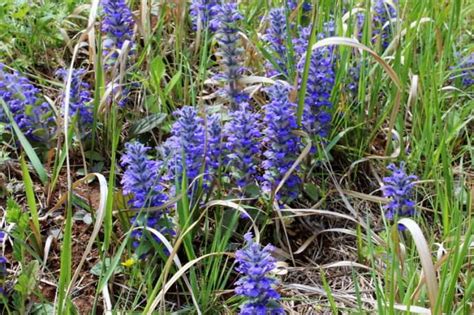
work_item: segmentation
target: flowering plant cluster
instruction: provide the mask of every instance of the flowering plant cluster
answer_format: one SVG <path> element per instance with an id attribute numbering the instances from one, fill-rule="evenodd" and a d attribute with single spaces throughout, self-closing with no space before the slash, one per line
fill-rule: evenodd
<path id="1" fill-rule="evenodd" d="M 467 89 L 474 85 L 474 52 L 473 52 L 462 59 L 460 63 L 455 67 L 452 68 L 459 71 L 460 69 L 460 73 L 453 76 L 453 79 L 460 78 L 460 81 L 463 87 Z"/>
<path id="2" fill-rule="evenodd" d="M 287 65 L 288 57 L 288 52 L 286 46 L 286 39 L 288 38 L 285 8 L 274 8 L 269 11 L 269 15 L 268 19 L 269 25 L 266 31 L 264 38 L 273 54 L 277 68 L 269 61 L 266 62 L 267 74 L 270 76 L 275 76 L 280 74 L 287 75 L 288 73 Z"/>
<path id="3" fill-rule="evenodd" d="M 93 121 L 93 108 L 91 103 L 92 101 L 90 86 L 84 79 L 86 72 L 84 69 L 74 69 L 72 73 L 71 80 L 70 94 L 69 103 L 69 116 L 73 117 L 77 116 L 77 121 L 79 125 L 83 131 L 87 131 L 86 127 L 90 127 Z M 65 82 L 67 79 L 68 70 L 64 69 L 57 70 L 57 75 L 61 77 Z M 65 97 L 63 94 L 63 100 Z"/>
<path id="4" fill-rule="evenodd" d="M 192 22 L 193 29 L 196 30 L 199 28 L 204 30 L 208 28 L 212 32 L 216 30 L 214 25 L 211 22 L 217 11 L 219 6 L 218 1 L 214 0 L 192 0 L 190 6 L 190 15 Z"/>
<path id="5" fill-rule="evenodd" d="M 389 202 L 385 207 L 387 219 L 392 220 L 396 217 L 411 216 L 415 215 L 415 203 L 412 199 L 414 181 L 418 178 L 413 175 L 408 175 L 405 170 L 405 164 L 402 162 L 398 168 L 395 164 L 391 164 L 387 167 L 391 172 L 391 176 L 383 178 L 384 185 L 382 188 L 384 197 L 389 198 Z"/>
<path id="6" fill-rule="evenodd" d="M 260 244 L 254 242 L 251 233 L 247 233 L 244 237 L 247 243 L 244 248 L 236 252 L 236 260 L 239 265 L 235 268 L 242 276 L 236 283 L 235 293 L 245 298 L 246 302 L 241 307 L 240 314 L 244 315 L 263 314 L 286 314 L 278 303 L 280 296 L 274 287 L 277 282 L 275 278 L 268 275 L 275 267 L 275 260 L 271 255 L 273 248 L 270 244 L 262 248 Z"/>
<path id="7" fill-rule="evenodd" d="M 383 49 L 387 48 L 393 35 L 393 28 L 390 22 L 397 17 L 397 12 L 395 8 L 392 4 L 385 0 L 376 0 L 373 5 L 373 30 L 372 34 L 374 40 L 380 41 L 381 46 Z"/>
<path id="8" fill-rule="evenodd" d="M 297 129 L 296 116 L 296 105 L 289 100 L 289 87 L 278 84 L 268 88 L 268 93 L 270 97 L 270 102 L 264 106 L 265 114 L 264 123 L 266 127 L 263 132 L 264 135 L 263 142 L 266 149 L 264 152 L 265 160 L 261 163 L 264 170 L 262 189 L 269 193 L 275 190 L 285 174 L 289 171 L 291 167 L 298 157 L 299 148 L 301 147 L 300 139 L 293 131 Z M 278 200 L 282 195 L 290 199 L 294 199 L 298 197 L 300 182 L 300 178 L 293 172 L 286 181 L 283 193 L 281 192 L 276 196 Z"/>
<path id="9" fill-rule="evenodd" d="M 49 139 L 52 130 L 51 123 L 55 121 L 49 106 L 39 95 L 39 90 L 25 77 L 15 70 L 11 72 L 5 69 L 4 65 L 0 63 L 0 98 L 3 99 L 12 115 L 15 122 L 27 138 L 34 141 L 43 141 Z M 8 117 L 4 111 L 3 106 L 0 106 L 0 122 L 10 124 Z"/>
<path id="10" fill-rule="evenodd" d="M 216 35 L 216 39 L 219 45 L 219 50 L 216 55 L 220 57 L 223 70 L 216 78 L 222 80 L 226 86 L 220 93 L 228 98 L 231 103 L 233 109 L 238 109 L 240 102 L 247 100 L 247 95 L 242 92 L 239 87 L 239 83 L 243 70 L 241 63 L 243 49 L 240 45 L 237 23 L 243 18 L 237 7 L 237 3 L 225 3 L 215 8 L 216 12 L 211 24 L 217 31 Z"/>
<path id="11" fill-rule="evenodd" d="M 139 226 L 152 228 L 166 235 L 174 235 L 172 228 L 172 223 L 165 211 L 159 210 L 148 212 L 143 210 L 145 208 L 162 206 L 167 200 L 167 198 L 163 193 L 163 188 L 160 183 L 160 166 L 158 162 L 150 160 L 146 155 L 150 148 L 136 142 L 125 144 L 126 153 L 121 157 L 121 165 L 126 168 L 121 181 L 123 189 L 123 193 L 132 196 L 129 202 L 138 214 L 133 217 L 131 222 L 134 227 Z M 136 248 L 140 246 L 143 235 L 143 231 L 138 229 L 132 232 L 133 244 Z"/>
<path id="12" fill-rule="evenodd" d="M 229 166 L 230 177 L 234 180 L 239 188 L 242 188 L 256 182 L 257 178 L 258 157 L 260 150 L 259 140 L 261 136 L 261 128 L 259 123 L 257 114 L 252 113 L 249 103 L 242 103 L 239 109 L 232 113 L 230 121 L 225 125 L 224 130 L 226 138 L 226 161 Z"/>
<path id="13" fill-rule="evenodd" d="M 108 62 L 113 65 L 119 55 L 117 51 L 122 49 L 125 42 L 128 41 L 130 46 L 130 51 L 132 54 L 134 50 L 133 35 L 134 20 L 130 9 L 127 5 L 125 0 L 102 0 L 102 5 L 105 15 L 102 24 L 102 30 L 105 34 L 105 38 L 103 42 L 103 50 L 104 56 L 110 55 Z"/>

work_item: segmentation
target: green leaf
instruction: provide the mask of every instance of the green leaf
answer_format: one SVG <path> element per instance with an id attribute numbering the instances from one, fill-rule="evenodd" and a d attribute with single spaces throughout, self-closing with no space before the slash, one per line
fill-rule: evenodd
<path id="1" fill-rule="evenodd" d="M 39 303 L 33 305 L 31 310 L 30 311 L 32 315 L 46 315 L 53 314 L 54 312 L 54 307 L 52 304 L 48 303 Z"/>
<path id="2" fill-rule="evenodd" d="M 180 79 L 182 74 L 181 71 L 178 71 L 171 79 L 169 83 L 167 85 L 165 91 L 165 95 L 168 95 Z"/>
<path id="3" fill-rule="evenodd" d="M 6 103 L 0 98 L 0 102 L 3 107 L 4 111 L 8 117 L 15 133 L 22 147 L 26 153 L 28 157 L 40 179 L 43 184 L 46 184 L 48 181 L 48 176 L 44 167 L 33 148 L 20 129 L 14 120 L 8 107 Z"/>
<path id="4" fill-rule="evenodd" d="M 105 258 L 104 261 L 101 261 L 96 264 L 91 268 L 90 273 L 99 277 L 108 270 L 110 270 L 112 263 L 112 259 L 110 258 Z M 114 265 L 114 269 L 112 270 L 114 274 L 120 273 L 124 270 L 123 269 L 122 267 L 115 264 Z"/>
<path id="5" fill-rule="evenodd" d="M 38 261 L 32 260 L 23 270 L 23 271 L 19 277 L 14 289 L 21 294 L 25 298 L 32 293 L 36 286 L 37 282 L 37 277 L 39 273 L 40 266 Z"/>
<path id="6" fill-rule="evenodd" d="M 160 83 L 165 73 L 166 68 L 164 63 L 161 57 L 157 56 L 151 61 L 150 66 L 151 85 L 155 92 L 158 92 L 160 89 Z"/>
<path id="7" fill-rule="evenodd" d="M 140 134 L 142 134 L 148 132 L 162 124 L 165 119 L 167 115 L 163 113 L 156 113 L 158 114 L 153 114 L 148 116 L 141 119 L 136 122 L 131 126 L 129 134 L 129 138 L 132 138 Z"/>
<path id="8" fill-rule="evenodd" d="M 23 154 L 20 159 L 23 179 L 26 195 L 27 202 L 29 210 L 28 212 L 31 216 L 31 220 L 33 224 L 32 228 L 34 229 L 33 233 L 35 240 L 36 249 L 40 254 L 42 251 L 42 241 L 40 227 L 38 212 L 36 203 L 34 190 L 34 186 L 29 173 L 27 165 Z"/>

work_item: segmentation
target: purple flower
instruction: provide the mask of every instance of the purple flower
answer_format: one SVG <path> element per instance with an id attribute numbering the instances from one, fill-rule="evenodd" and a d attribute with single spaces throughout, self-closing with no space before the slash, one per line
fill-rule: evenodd
<path id="1" fill-rule="evenodd" d="M 167 199 L 163 192 L 163 187 L 159 184 L 160 172 L 159 173 L 160 166 L 158 162 L 150 160 L 147 155 L 149 148 L 138 142 L 133 142 L 125 144 L 126 153 L 121 157 L 121 165 L 126 168 L 121 181 L 124 194 L 131 195 L 130 203 L 132 207 L 140 211 L 144 208 L 161 206 Z M 164 211 L 154 211 L 152 212 L 141 212 L 133 217 L 131 223 L 135 226 L 144 226 L 153 228 L 165 234 L 174 235 L 174 231 L 171 228 L 172 224 Z M 136 230 L 132 232 L 133 243 L 134 247 L 139 247 L 143 234 L 143 230 Z"/>
<path id="2" fill-rule="evenodd" d="M 215 31 L 215 29 L 211 23 L 210 23 L 213 17 L 218 9 L 219 3 L 215 0 L 192 0 L 190 6 L 190 14 L 193 26 L 193 30 L 197 30 L 199 25 L 201 29 L 205 29 L 209 27 L 210 31 Z"/>
<path id="3" fill-rule="evenodd" d="M 78 115 L 78 123 L 81 129 L 88 127 L 92 124 L 93 120 L 93 108 L 91 103 L 92 99 L 90 88 L 90 86 L 87 82 L 83 80 L 86 73 L 85 69 L 75 69 L 72 73 L 71 88 L 70 86 L 69 113 L 70 117 Z M 67 79 L 68 70 L 64 69 L 59 69 L 56 74 L 61 77 L 65 82 Z"/>
<path id="4" fill-rule="evenodd" d="M 239 103 L 246 100 L 247 96 L 240 90 L 238 82 L 242 74 L 243 70 L 241 63 L 243 49 L 240 47 L 240 43 L 237 24 L 243 17 L 238 10 L 236 3 L 226 3 L 216 8 L 216 14 L 210 25 L 217 30 L 216 38 L 219 45 L 219 49 L 216 55 L 220 57 L 223 70 L 221 74 L 216 77 L 225 83 L 225 87 L 221 92 L 224 96 L 228 98 L 231 103 L 233 109 L 237 109 Z"/>
<path id="5" fill-rule="evenodd" d="M 373 12 L 373 37 L 375 41 L 379 37 L 380 42 L 383 49 L 387 48 L 390 42 L 393 32 L 392 28 L 389 22 L 393 19 L 397 18 L 397 12 L 395 8 L 385 0 L 376 0 L 374 3 L 372 8 Z"/>
<path id="6" fill-rule="evenodd" d="M 417 177 L 413 175 L 408 175 L 405 171 L 405 164 L 401 163 L 399 168 L 393 164 L 390 164 L 387 168 L 392 172 L 391 176 L 383 178 L 384 185 L 382 188 L 384 197 L 389 198 L 389 202 L 385 207 L 387 219 L 392 220 L 396 217 L 400 216 L 413 216 L 415 212 L 415 202 L 410 198 L 412 198 L 414 183 Z"/>
<path id="7" fill-rule="evenodd" d="M 462 85 L 466 88 L 470 88 L 474 83 L 474 53 L 470 53 L 472 54 L 468 55 L 463 59 L 461 61 L 458 66 L 452 68 L 462 71 L 460 72 L 461 73 L 453 77 L 453 79 L 460 76 Z"/>
<path id="8" fill-rule="evenodd" d="M 323 138 L 327 136 L 329 131 L 329 125 L 331 121 L 331 116 L 329 112 L 333 105 L 330 100 L 331 92 L 335 83 L 335 64 L 336 58 L 332 47 L 325 46 L 312 51 L 309 68 L 309 72 L 306 89 L 304 117 L 304 128 L 310 135 L 318 135 Z M 294 41 L 295 51 L 300 56 L 300 61 L 297 66 L 297 69 L 301 80 L 303 74 L 305 62 L 305 58 L 302 58 L 306 52 L 309 42 L 311 27 L 300 29 L 300 36 Z M 323 32 L 317 36 L 319 39 L 333 35 L 334 31 L 333 23 L 329 22 L 324 25 Z"/>
<path id="9" fill-rule="evenodd" d="M 205 159 L 205 149 L 206 133 L 203 119 L 198 114 L 197 110 L 190 106 L 187 106 L 175 111 L 174 114 L 177 118 L 171 129 L 172 136 L 164 143 L 164 154 L 168 159 L 169 171 L 165 179 L 181 185 L 185 173 L 189 185 L 199 174 L 206 170 L 203 166 Z"/>
<path id="10" fill-rule="evenodd" d="M 230 114 L 231 118 L 224 127 L 224 132 L 226 139 L 226 148 L 227 152 L 226 159 L 229 168 L 231 180 L 234 180 L 239 188 L 243 188 L 250 184 L 255 183 L 257 176 L 258 155 L 260 151 L 261 139 L 260 125 L 258 121 L 258 114 L 252 113 L 249 103 L 242 103 L 239 109 Z"/>
<path id="11" fill-rule="evenodd" d="M 4 65 L 0 63 L 0 96 L 6 104 L 10 111 L 16 123 L 25 136 L 34 141 L 45 141 L 49 138 L 52 131 L 50 125 L 54 120 L 52 113 L 48 104 L 40 98 L 38 89 L 25 77 L 16 71 L 10 72 L 6 71 Z M 9 123 L 9 119 L 5 113 L 2 106 L 0 106 L 0 122 Z"/>
<path id="12" fill-rule="evenodd" d="M 273 52 L 274 60 L 277 66 L 276 69 L 271 62 L 267 61 L 266 66 L 268 70 L 268 75 L 272 76 L 277 75 L 282 73 L 286 75 L 288 73 L 287 66 L 287 57 L 286 41 L 288 36 L 286 28 L 286 14 L 284 8 L 275 8 L 270 10 L 268 18 L 269 26 L 264 37 L 265 41 L 267 42 L 270 49 Z"/>
<path id="13" fill-rule="evenodd" d="M 105 39 L 103 43 L 104 56 L 111 54 L 110 58 L 108 62 L 112 64 L 116 61 L 118 54 L 117 50 L 122 49 L 125 41 L 129 41 L 130 52 L 134 52 L 134 45 L 132 41 L 133 35 L 134 20 L 130 9 L 127 5 L 125 0 L 102 0 L 102 5 L 105 15 L 102 24 L 102 30 L 105 34 Z"/>
<path id="14" fill-rule="evenodd" d="M 298 0 L 288 0 L 287 2 L 289 10 L 295 10 L 298 6 Z M 312 8 L 311 3 L 306 1 L 303 1 L 302 8 L 304 12 L 310 11 Z"/>
<path id="15" fill-rule="evenodd" d="M 282 85 L 275 85 L 268 89 L 271 101 L 264 106 L 265 114 L 264 122 L 266 126 L 263 132 L 264 136 L 263 141 L 265 149 L 264 153 L 265 159 L 261 165 L 265 171 L 263 177 L 263 190 L 268 193 L 275 189 L 279 184 L 283 177 L 291 167 L 298 157 L 299 148 L 301 144 L 298 136 L 293 133 L 293 130 L 297 129 L 296 116 L 296 104 L 292 103 L 288 98 L 289 88 Z M 283 198 L 294 199 L 298 196 L 300 179 L 297 175 L 293 174 L 286 180 L 284 188 L 276 195 L 277 199 Z"/>
<path id="16" fill-rule="evenodd" d="M 243 249 L 237 251 L 235 255 L 238 265 L 236 269 L 242 277 L 236 283 L 235 294 L 245 297 L 246 301 L 241 307 L 240 314 L 252 315 L 257 314 L 286 314 L 278 303 L 280 296 L 274 287 L 278 281 L 268 275 L 275 267 L 275 260 L 271 255 L 273 248 L 270 244 L 262 248 L 260 244 L 254 242 L 251 233 L 247 233 L 244 237 L 247 244 Z"/>
<path id="17" fill-rule="evenodd" d="M 4 256 L 0 256 L 0 295 L 6 296 L 5 295 L 7 294 L 5 286 L 5 278 L 6 278 L 8 273 L 7 269 L 7 265 L 8 261 Z"/>

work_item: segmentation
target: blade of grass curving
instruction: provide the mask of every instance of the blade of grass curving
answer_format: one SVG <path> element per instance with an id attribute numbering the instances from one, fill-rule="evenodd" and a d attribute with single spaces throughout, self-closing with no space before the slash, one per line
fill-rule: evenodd
<path id="1" fill-rule="evenodd" d="M 390 77 L 397 88 L 397 90 L 389 122 L 389 130 L 393 130 L 396 118 L 400 108 L 401 96 L 403 86 L 398 76 L 392 67 L 373 50 L 354 39 L 342 37 L 328 37 L 317 42 L 312 46 L 310 51 L 312 51 L 325 46 L 347 46 L 362 50 L 367 52 L 375 59 L 378 64 L 380 64 L 387 74 Z M 300 98 L 298 106 L 298 118 L 301 119 L 300 115 L 302 115 L 303 105 Z M 386 156 L 391 144 L 391 137 L 388 137 L 384 156 L 385 154 Z M 308 50 L 300 59 L 308 61 Z M 372 140 L 375 135 L 375 130 L 370 137 Z M 303 89 L 302 85 L 300 92 L 300 97 Z"/>
<path id="2" fill-rule="evenodd" d="M 433 314 L 439 314 L 442 312 L 435 312 L 437 302 L 438 294 L 438 284 L 430 250 L 429 249 L 428 244 L 422 231 L 418 224 L 410 218 L 404 218 L 399 220 L 397 224 L 392 227 L 392 235 L 394 239 L 394 243 L 397 244 L 399 243 L 398 238 L 398 224 L 405 226 L 412 236 L 414 242 L 418 252 L 423 270 L 426 277 L 426 281 L 428 290 L 428 294 L 430 302 L 431 310 Z"/>
<path id="3" fill-rule="evenodd" d="M 161 243 L 165 246 L 169 253 L 173 251 L 173 247 L 166 237 L 158 231 L 155 229 L 149 227 L 145 227 L 146 230 L 153 234 L 160 239 Z M 183 274 L 183 279 L 190 293 L 193 302 L 197 312 L 199 315 L 202 314 L 199 307 L 197 300 L 192 287 L 190 283 L 188 278 L 184 275 Z M 178 256 L 176 254 L 173 258 L 173 260 L 175 264 L 178 269 L 182 268 L 182 265 L 180 260 Z M 139 227 L 133 230 L 142 229 L 143 228 Z"/>
<path id="4" fill-rule="evenodd" d="M 0 102 L 3 108 L 4 113 L 6 114 L 10 121 L 10 123 L 13 128 L 14 132 L 31 163 L 43 185 L 46 185 L 48 181 L 48 176 L 46 171 L 44 167 L 33 148 L 20 129 L 14 120 L 10 111 L 7 105 L 1 97 Z"/>
<path id="5" fill-rule="evenodd" d="M 105 215 L 105 210 L 106 202 L 108 194 L 108 187 L 107 182 L 105 178 L 102 174 L 98 173 L 92 173 L 75 182 L 77 184 L 86 182 L 95 176 L 98 179 L 100 187 L 100 198 L 99 205 L 96 211 L 96 221 L 92 232 L 90 236 L 89 241 L 84 251 L 80 261 L 69 283 L 68 287 L 66 291 L 66 295 L 70 294 L 73 286 L 77 279 L 84 263 L 88 256 L 91 250 L 96 238 L 100 231 Z"/>
<path id="6" fill-rule="evenodd" d="M 150 308 L 144 313 L 148 315 L 152 315 L 154 311 L 162 299 L 169 289 L 173 286 L 176 281 L 184 275 L 186 271 L 187 271 L 197 263 L 204 259 L 212 256 L 221 255 L 227 255 L 233 258 L 234 254 L 233 253 L 225 252 L 219 252 L 217 253 L 212 253 L 206 254 L 195 259 L 187 263 L 174 274 L 170 279 L 170 280 L 165 283 L 163 288 L 154 299 L 151 304 Z"/>

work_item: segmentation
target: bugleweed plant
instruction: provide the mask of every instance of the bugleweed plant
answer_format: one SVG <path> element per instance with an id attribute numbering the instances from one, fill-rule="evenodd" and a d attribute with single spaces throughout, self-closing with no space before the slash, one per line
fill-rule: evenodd
<path id="1" fill-rule="evenodd" d="M 473 313 L 473 174 L 474 70 L 472 26 L 474 7 L 470 1 L 355 0 L 351 1 L 237 1 L 233 0 L 151 1 L 106 0 L 85 2 L 80 0 L 27 2 L 8 0 L 0 5 L 0 309 L 5 314 L 288 314 L 465 314 Z"/>

